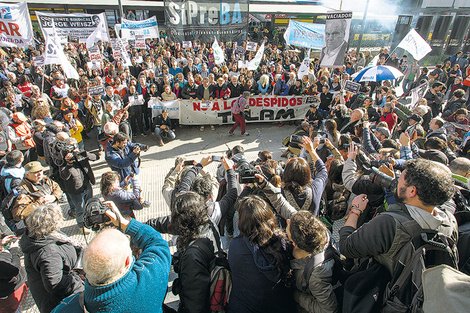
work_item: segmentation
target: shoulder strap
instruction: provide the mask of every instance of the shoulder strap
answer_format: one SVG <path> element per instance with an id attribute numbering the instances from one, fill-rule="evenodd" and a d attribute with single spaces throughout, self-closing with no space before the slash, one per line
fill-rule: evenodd
<path id="1" fill-rule="evenodd" d="M 325 251 L 319 253 L 314 256 L 310 257 L 310 259 L 307 263 L 304 269 L 303 274 L 303 278 L 302 287 L 303 289 L 307 288 L 310 276 L 313 271 L 313 269 L 321 264 L 325 261 Z"/>
<path id="2" fill-rule="evenodd" d="M 216 241 L 216 245 L 218 250 L 215 253 L 216 257 L 221 257 L 221 254 L 225 255 L 225 253 L 222 248 L 221 245 L 221 241 L 219 233 L 214 224 L 212 221 L 209 221 L 210 225 L 210 227 L 214 235 Z"/>
<path id="3" fill-rule="evenodd" d="M 84 291 L 80 293 L 78 299 L 80 306 L 83 310 L 83 312 L 88 313 L 88 312 L 85 306 L 84 299 Z"/>
<path id="4" fill-rule="evenodd" d="M 416 221 L 412 218 L 411 217 L 408 210 L 405 205 L 400 203 L 399 205 L 401 210 L 390 210 L 383 213 L 381 214 L 385 214 L 390 215 L 397 220 L 398 220 L 405 230 L 412 238 L 418 236 L 423 230 Z"/>

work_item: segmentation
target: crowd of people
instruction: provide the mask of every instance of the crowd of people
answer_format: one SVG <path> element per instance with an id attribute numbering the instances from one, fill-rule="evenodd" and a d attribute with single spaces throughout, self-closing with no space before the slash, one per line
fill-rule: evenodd
<path id="1" fill-rule="evenodd" d="M 341 281 L 338 272 L 359 273 L 373 259 L 389 277 L 375 305 L 395 313 L 396 307 L 421 308 L 422 291 L 409 288 L 416 281 L 402 274 L 416 251 L 416 238 L 424 232 L 438 236 L 448 248 L 447 258 L 435 258 L 417 269 L 446 264 L 470 274 L 469 251 L 464 235 L 458 238 L 459 227 L 465 224 L 470 208 L 470 153 L 468 117 L 469 93 L 465 80 L 470 74 L 468 56 L 460 52 L 432 70 L 382 48 L 378 62 L 399 68 L 404 76 L 392 81 L 363 83 L 356 93 L 344 89 L 346 81 L 372 61 L 372 52 L 346 51 L 342 68 L 321 68 L 317 57 L 310 63 L 308 75 L 297 77 L 305 53 L 279 46 L 279 38 L 266 35 L 252 37 L 266 45 L 260 65 L 255 71 L 238 67 L 238 60 L 252 60 L 256 52 L 236 50 L 236 43 L 220 43 L 226 62 L 217 66 L 210 43 L 195 41 L 189 49 L 164 37 L 146 40 L 146 49 L 130 48 L 131 66 L 114 57 L 110 43 L 98 43 L 102 58 L 99 69 L 89 70 L 86 45 L 67 43 L 63 49 L 80 76 L 80 80 L 66 78 L 60 66 L 34 66 L 34 58 L 44 53 L 44 46 L 40 39 L 28 49 L 5 48 L 7 57 L 0 61 L 0 121 L 1 191 L 0 312 L 16 312 L 28 288 L 41 312 L 173 312 L 164 302 L 171 263 L 178 276 L 171 290 L 180 297 L 178 312 L 211 312 L 211 287 L 215 258 L 226 258 L 231 275 L 227 312 L 348 312 L 347 298 L 339 291 L 357 285 Z M 249 110 L 249 96 L 290 95 L 309 97 L 310 107 L 302 121 L 284 121 L 278 125 L 297 125 L 295 131 L 285 127 L 287 136 L 282 142 L 287 148 L 278 161 L 273 159 L 273 151 L 260 151 L 257 160 L 246 160 L 243 146 L 235 146 L 223 156 L 215 174 L 203 169 L 215 159 L 209 156 L 191 164 L 178 157 L 166 177 L 161 191 L 171 215 L 138 222 L 133 211 L 151 206 L 142 197 L 138 178 L 141 152 L 149 148 L 136 140 L 154 133 L 156 146 L 176 138 L 177 120 L 170 119 L 166 109 L 154 117 L 148 103 L 152 100 L 200 99 L 207 100 L 236 98 L 231 112 L 235 123 L 228 135 L 241 125 L 241 134 L 247 136 L 244 113 Z M 90 234 L 89 225 L 114 224 L 114 228 L 105 228 L 86 246 L 59 231 L 65 214 L 75 218 L 80 234 Z M 103 174 L 100 181 L 101 201 L 93 197 L 94 176 L 92 162 L 103 155 L 111 170 Z M 428 81 L 429 89 L 417 103 L 409 103 L 411 90 Z M 161 233 L 176 235 L 177 254 L 172 255 Z M 333 241 L 332 224 L 345 222 L 339 233 L 339 242 Z M 89 87 L 104 86 L 105 94 L 89 94 Z M 226 236 L 228 254 L 223 256 L 220 236 Z M 69 203 L 64 213 L 58 203 Z M 24 255 L 24 269 L 20 263 L 21 251 Z"/>

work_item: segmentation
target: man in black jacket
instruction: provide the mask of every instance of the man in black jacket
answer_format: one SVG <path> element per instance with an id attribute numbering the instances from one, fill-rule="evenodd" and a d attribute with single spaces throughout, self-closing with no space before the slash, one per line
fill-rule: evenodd
<path id="1" fill-rule="evenodd" d="M 230 81 L 227 86 L 230 89 L 231 93 L 231 98 L 238 98 L 243 93 L 244 89 L 243 85 L 239 84 L 238 81 L 238 77 L 234 75 L 234 76 L 231 77 L 231 81 Z"/>
<path id="2" fill-rule="evenodd" d="M 204 78 L 202 84 L 198 87 L 197 92 L 197 97 L 199 100 L 206 101 L 212 101 L 215 96 L 215 88 L 213 85 L 209 84 L 209 80 L 208 78 Z"/>
<path id="3" fill-rule="evenodd" d="M 163 146 L 163 137 L 167 138 L 170 141 L 176 138 L 175 130 L 173 124 L 171 120 L 168 116 L 168 110 L 165 108 L 163 108 L 162 113 L 155 117 L 154 122 L 155 135 L 157 140 L 157 144 L 160 146 Z"/>
<path id="4" fill-rule="evenodd" d="M 194 78 L 189 76 L 188 81 L 182 88 L 181 94 L 182 99 L 187 99 L 192 100 L 196 98 L 197 96 L 198 87 L 194 82 Z"/>
<path id="5" fill-rule="evenodd" d="M 65 140 L 66 146 L 75 147 L 74 151 L 67 153 L 64 157 L 64 162 L 59 167 L 59 174 L 62 181 L 64 191 L 67 195 L 68 201 L 72 202 L 71 207 L 75 207 L 76 220 L 80 232 L 86 234 L 90 232 L 88 229 L 84 228 L 83 222 L 84 218 L 86 202 L 93 197 L 92 185 L 96 182 L 89 160 L 93 161 L 97 160 L 97 155 L 84 151 L 79 151 L 77 143 L 74 138 L 69 138 Z"/>

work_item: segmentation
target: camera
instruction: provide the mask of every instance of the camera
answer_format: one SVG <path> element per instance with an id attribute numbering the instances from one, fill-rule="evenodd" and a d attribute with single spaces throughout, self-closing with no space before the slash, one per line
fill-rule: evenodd
<path id="1" fill-rule="evenodd" d="M 146 151 L 150 148 L 148 147 L 150 146 L 142 144 L 138 143 L 134 146 L 137 147 L 142 151 Z"/>
<path id="2" fill-rule="evenodd" d="M 290 139 L 290 143 L 293 144 L 301 144 L 303 143 L 302 138 L 304 136 L 295 135 L 291 135 Z"/>
<path id="3" fill-rule="evenodd" d="M 381 166 L 382 165 L 386 165 L 387 167 L 392 164 L 391 156 L 384 159 L 386 160 L 370 160 L 369 162 L 371 167 L 375 167 L 377 168 Z"/>
<path id="4" fill-rule="evenodd" d="M 99 230 L 100 226 L 101 225 L 111 221 L 109 217 L 104 213 L 110 208 L 102 204 L 102 202 L 97 198 L 95 197 L 88 200 L 85 206 L 84 225 L 87 228 L 89 228 L 95 231 Z"/>
<path id="5" fill-rule="evenodd" d="M 370 173 L 369 172 L 370 181 L 379 185 L 387 189 L 392 190 L 392 191 L 396 189 L 398 184 L 398 180 L 391 177 L 379 171 L 376 167 L 372 167 Z"/>
<path id="6" fill-rule="evenodd" d="M 260 171 L 251 164 L 245 160 L 242 160 L 238 165 L 236 169 L 239 175 L 239 183 L 242 184 L 251 183 L 255 183 L 259 180 L 257 179 L 259 178 L 255 177 L 255 174 L 260 174 Z"/>
<path id="7" fill-rule="evenodd" d="M 221 156 L 212 156 L 212 161 L 215 162 L 221 162 L 222 158 Z"/>

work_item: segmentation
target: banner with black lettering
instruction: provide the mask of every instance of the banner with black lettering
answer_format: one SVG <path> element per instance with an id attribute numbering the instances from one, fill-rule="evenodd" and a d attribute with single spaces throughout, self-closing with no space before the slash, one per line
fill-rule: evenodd
<path id="1" fill-rule="evenodd" d="M 0 3 L 0 46 L 25 48 L 34 43 L 33 32 L 28 7 L 26 2 L 23 3 L 15 4 Z"/>
<path id="2" fill-rule="evenodd" d="M 170 40 L 178 42 L 199 40 L 203 42 L 212 42 L 215 36 L 221 42 L 246 40 L 246 36 L 248 28 L 249 10 L 249 0 L 224 0 L 220 1 L 216 0 L 195 1 L 181 0 L 164 0 L 166 23 L 166 29 Z"/>
<path id="3" fill-rule="evenodd" d="M 328 11 L 325 26 L 325 38 L 322 50 L 320 56 L 320 67 L 329 67 L 333 68 L 342 67 L 344 64 L 344 58 L 348 45 L 350 29 L 352 17 L 352 12 L 338 11 Z"/>
<path id="4" fill-rule="evenodd" d="M 163 108 L 167 109 L 168 113 L 169 113 L 168 116 L 172 119 L 178 119 L 180 118 L 179 113 L 180 109 L 180 105 L 179 100 L 163 101 L 160 100 L 154 97 L 151 97 L 148 102 L 148 108 L 152 108 L 152 118 L 157 116 L 162 113 Z"/>
<path id="5" fill-rule="evenodd" d="M 78 37 L 80 43 L 85 43 L 90 35 L 102 24 L 106 27 L 102 27 L 100 36 L 97 36 L 103 41 L 109 41 L 110 37 L 109 38 L 107 23 L 105 13 L 95 14 L 65 14 L 45 13 L 36 11 L 36 15 L 41 28 L 41 30 L 45 37 L 53 35 L 52 21 L 54 21 L 56 34 L 60 40 L 60 43 L 67 43 L 68 36 L 74 36 Z"/>
<path id="6" fill-rule="evenodd" d="M 296 96 L 255 96 L 249 98 L 250 116 L 246 118 L 246 122 L 265 122 L 299 120 L 304 118 L 306 113 L 309 108 L 309 104 L 306 97 Z M 187 125 L 202 125 L 206 124 L 216 125 L 233 123 L 231 112 L 231 106 L 238 98 L 233 98 L 226 100 L 221 100 L 209 102 L 204 102 L 196 100 L 184 100 L 180 101 L 180 124 Z"/>

